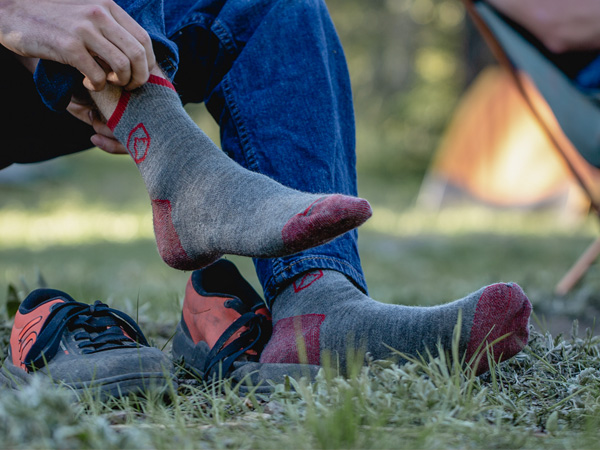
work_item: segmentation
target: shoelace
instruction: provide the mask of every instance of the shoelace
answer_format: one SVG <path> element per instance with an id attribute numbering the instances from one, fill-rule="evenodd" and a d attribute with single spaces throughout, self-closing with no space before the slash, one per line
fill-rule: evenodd
<path id="1" fill-rule="evenodd" d="M 97 300 L 93 305 L 77 302 L 70 302 L 58 303 L 52 308 L 51 313 L 32 348 L 25 357 L 24 364 L 30 370 L 42 368 L 56 355 L 63 335 L 66 330 L 82 329 L 73 336 L 84 354 L 92 353 L 117 348 L 137 347 L 138 345 L 149 346 L 148 342 L 136 322 L 126 314 L 111 307 Z"/>
<path id="2" fill-rule="evenodd" d="M 237 358 L 252 348 L 259 355 L 271 336 L 272 332 L 272 326 L 270 318 L 263 314 L 256 311 L 264 310 L 264 305 L 260 304 L 254 305 L 249 312 L 242 313 L 239 309 L 239 304 L 231 304 L 226 306 L 238 310 L 242 315 L 228 327 L 220 337 L 207 355 L 204 370 L 204 378 L 208 380 L 220 375 L 225 376 L 230 370 Z M 226 345 L 225 344 L 235 333 L 244 327 L 248 327 L 240 336 L 230 343 Z"/>

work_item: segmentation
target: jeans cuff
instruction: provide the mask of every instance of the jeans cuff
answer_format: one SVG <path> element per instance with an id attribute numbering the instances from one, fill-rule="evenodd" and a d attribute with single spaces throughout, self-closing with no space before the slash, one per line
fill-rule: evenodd
<path id="1" fill-rule="evenodd" d="M 334 270 L 343 274 L 347 277 L 362 291 L 368 295 L 367 285 L 363 273 L 345 260 L 326 255 L 310 255 L 284 264 L 281 259 L 274 262 L 273 267 L 273 274 L 266 282 L 263 287 L 265 299 L 270 309 L 272 303 L 281 290 L 290 284 L 296 278 L 300 275 L 309 271 L 319 269 Z"/>

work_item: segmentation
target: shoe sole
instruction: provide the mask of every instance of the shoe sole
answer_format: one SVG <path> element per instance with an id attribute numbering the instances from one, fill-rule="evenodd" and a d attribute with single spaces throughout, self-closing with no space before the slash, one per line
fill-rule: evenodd
<path id="1" fill-rule="evenodd" d="M 134 373 L 126 374 L 87 381 L 72 383 L 61 382 L 60 380 L 53 380 L 44 370 L 39 372 L 50 381 L 57 385 L 65 387 L 80 396 L 86 392 L 90 392 L 94 395 L 98 394 L 102 400 L 112 397 L 123 397 L 132 394 L 142 394 L 150 392 L 161 392 L 166 393 L 170 389 L 177 390 L 177 384 L 172 378 L 163 373 Z M 12 389 L 19 389 L 28 384 L 31 380 L 33 375 L 28 373 L 21 369 L 14 366 L 11 361 L 6 361 L 0 370 L 0 385 L 8 387 Z"/>

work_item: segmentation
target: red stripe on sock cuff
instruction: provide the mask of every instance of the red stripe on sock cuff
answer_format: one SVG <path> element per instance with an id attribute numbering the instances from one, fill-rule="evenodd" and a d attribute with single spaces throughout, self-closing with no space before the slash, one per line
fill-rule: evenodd
<path id="1" fill-rule="evenodd" d="M 174 87 L 170 81 L 161 77 L 154 75 L 151 74 L 148 80 L 148 83 L 164 86 L 176 91 Z"/>
<path id="2" fill-rule="evenodd" d="M 113 132 L 123 115 L 125 110 L 127 107 L 131 94 L 127 91 L 123 91 L 120 98 L 115 110 L 107 122 L 107 125 Z"/>

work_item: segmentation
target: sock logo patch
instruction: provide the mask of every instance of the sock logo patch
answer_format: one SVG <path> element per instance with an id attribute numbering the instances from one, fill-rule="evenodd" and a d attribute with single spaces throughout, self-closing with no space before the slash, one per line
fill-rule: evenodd
<path id="1" fill-rule="evenodd" d="M 323 277 L 323 271 L 319 269 L 320 270 L 311 272 L 305 274 L 302 278 L 296 279 L 293 283 L 293 288 L 296 293 L 301 291 L 307 288 L 319 279 Z"/>
<path id="2" fill-rule="evenodd" d="M 130 132 L 127 143 L 127 148 L 130 154 L 138 165 L 140 163 L 146 158 L 150 145 L 151 139 L 143 123 L 139 123 Z"/>

